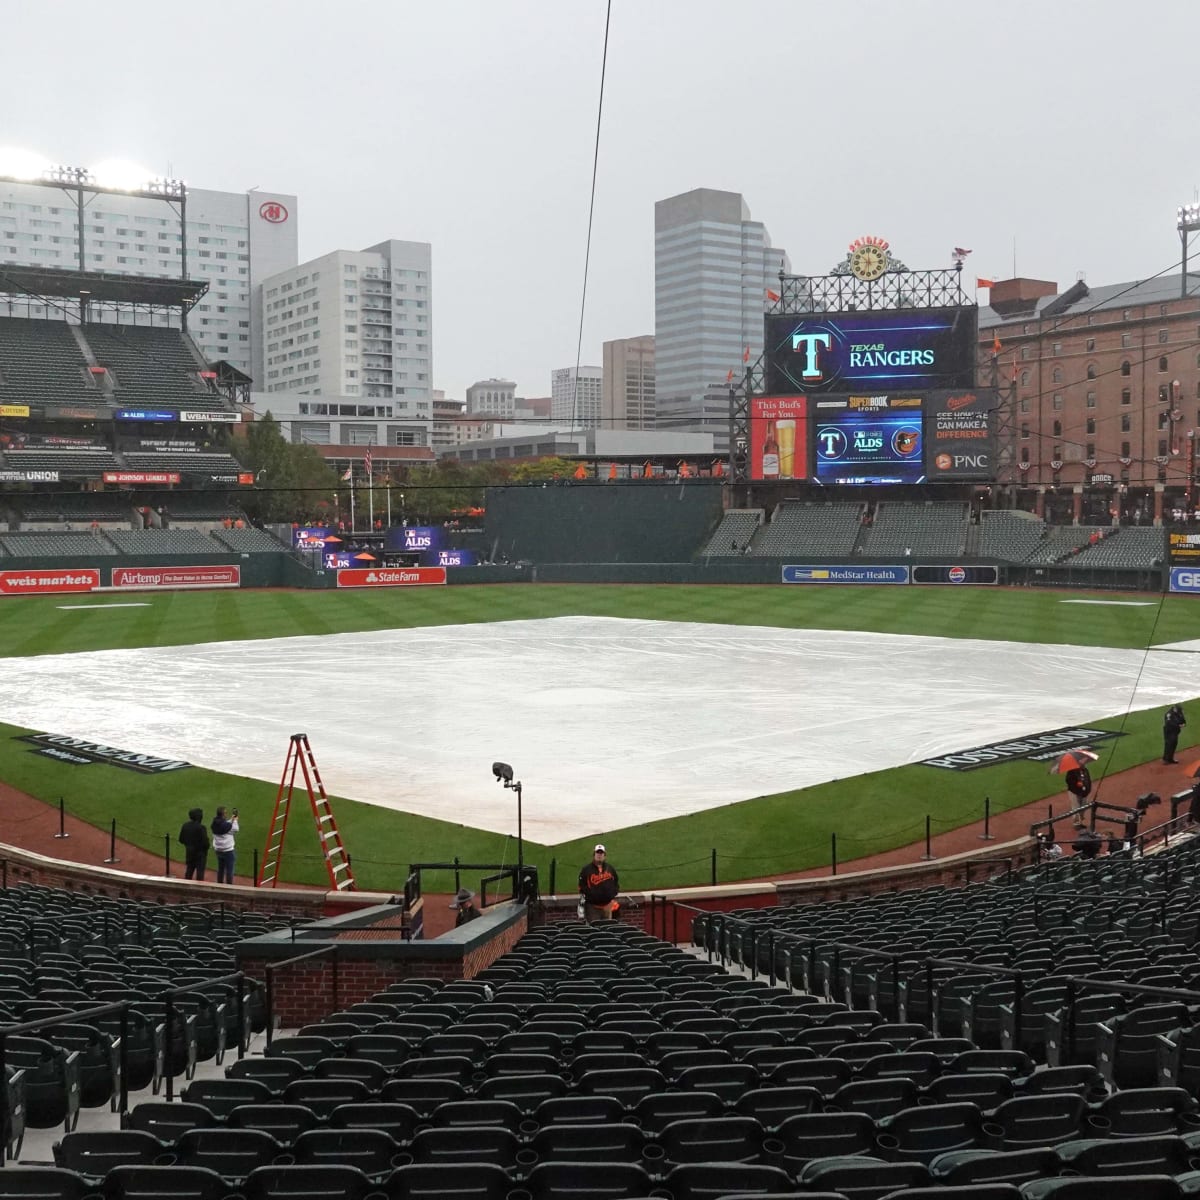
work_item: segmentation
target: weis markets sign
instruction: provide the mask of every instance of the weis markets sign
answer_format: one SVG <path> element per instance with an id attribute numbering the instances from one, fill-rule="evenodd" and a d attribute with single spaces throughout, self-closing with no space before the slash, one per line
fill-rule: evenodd
<path id="1" fill-rule="evenodd" d="M 90 592 L 100 588 L 100 571 L 93 569 L 72 570 L 12 570 L 0 571 L 0 595 L 25 595 L 59 593 Z"/>
<path id="2" fill-rule="evenodd" d="M 36 752 L 68 762 L 78 763 L 80 759 L 90 762 L 107 763 L 142 773 L 155 774 L 166 773 L 190 767 L 190 763 L 138 752 L 124 750 L 84 739 L 54 734 L 39 733 L 20 736 L 16 740 L 33 744 Z"/>
<path id="3" fill-rule="evenodd" d="M 920 764 L 957 771 L 967 771 L 994 764 L 1022 759 L 1041 761 L 1052 759 L 1070 748 L 1116 738 L 1124 735 L 1114 731 L 1085 727 L 1067 727 L 1016 739 L 992 744 L 925 760 Z"/>

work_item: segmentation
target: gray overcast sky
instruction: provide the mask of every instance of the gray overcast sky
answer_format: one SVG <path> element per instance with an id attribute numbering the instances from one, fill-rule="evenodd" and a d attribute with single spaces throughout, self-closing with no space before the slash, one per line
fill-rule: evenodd
<path id="1" fill-rule="evenodd" d="M 614 0 L 583 361 L 598 364 L 602 340 L 653 331 L 653 203 L 699 185 L 740 191 L 800 272 L 826 272 L 856 235 L 879 234 L 914 269 L 947 263 L 953 245 L 973 248 L 967 276 L 1009 277 L 1016 237 L 1018 273 L 1070 283 L 1081 270 L 1094 285 L 1158 273 L 1179 255 L 1173 212 L 1200 184 L 1195 68 L 1200 18 L 1197 0 L 1014 0 L 987 6 L 975 0 Z M 201 6 L 130 0 L 112 4 L 0 0 L 8 51 L 0 84 L 0 141 L 79 166 L 118 156 L 181 176 L 194 186 L 240 191 L 258 185 L 299 195 L 301 258 L 393 237 L 432 242 L 434 258 L 434 384 L 459 399 L 472 380 L 497 374 L 518 380 L 520 395 L 547 395 L 551 368 L 574 364 L 604 22 L 605 0 L 211 0 Z"/>

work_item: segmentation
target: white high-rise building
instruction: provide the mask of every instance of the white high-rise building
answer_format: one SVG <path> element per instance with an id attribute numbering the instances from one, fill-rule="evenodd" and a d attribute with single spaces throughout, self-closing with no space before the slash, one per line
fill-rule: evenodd
<path id="1" fill-rule="evenodd" d="M 596 366 L 580 366 L 578 370 L 578 386 L 576 386 L 576 367 L 553 369 L 551 377 L 551 421 L 556 424 L 564 424 L 574 428 L 596 428 L 600 421 L 602 404 L 603 369 Z"/>
<path id="2" fill-rule="evenodd" d="M 467 413 L 493 415 L 507 419 L 513 419 L 516 410 L 515 389 L 517 385 L 514 381 L 493 378 L 486 380 L 478 381 L 469 387 L 466 394 Z"/>
<path id="3" fill-rule="evenodd" d="M 655 376 L 658 427 L 695 428 L 712 432 L 723 450 L 728 440 L 728 405 L 715 404 L 708 388 L 724 386 L 730 370 L 739 375 L 747 349 L 752 362 L 761 354 L 767 288 L 778 289 L 779 271 L 791 272 L 787 252 L 773 246 L 765 225 L 753 220 L 742 194 L 698 188 L 655 204 Z"/>
<path id="4" fill-rule="evenodd" d="M 238 194 L 189 187 L 186 192 L 186 247 L 177 203 L 119 192 L 84 192 L 83 260 L 80 264 L 77 195 L 74 189 L 0 181 L 0 266 L 19 265 L 171 278 L 208 282 L 209 290 L 188 315 L 188 332 L 209 361 L 225 360 L 258 381 L 261 345 L 256 325 L 257 299 L 264 278 L 296 263 L 298 208 L 296 196 L 258 190 Z M 55 317 L 54 306 L 9 303 L 2 310 L 18 316 Z M 96 307 L 91 319 L 108 320 L 111 315 Z M 167 323 L 166 310 L 155 313 L 156 322 Z M 134 316 L 124 312 L 120 320 L 132 323 Z M 145 314 L 137 314 L 137 323 L 147 323 Z"/>
<path id="5" fill-rule="evenodd" d="M 318 417 L 323 428 L 304 432 L 303 439 L 354 444 L 348 433 L 367 437 L 364 421 L 340 422 L 328 418 L 349 417 L 377 422 L 389 445 L 429 445 L 432 422 L 432 303 L 431 246 L 427 243 L 390 240 L 360 251 L 335 251 L 267 278 L 262 286 L 265 357 L 265 390 L 272 412 Z M 320 401 L 269 400 L 279 392 L 329 399 Z M 345 424 L 362 424 L 364 429 L 346 429 Z"/>

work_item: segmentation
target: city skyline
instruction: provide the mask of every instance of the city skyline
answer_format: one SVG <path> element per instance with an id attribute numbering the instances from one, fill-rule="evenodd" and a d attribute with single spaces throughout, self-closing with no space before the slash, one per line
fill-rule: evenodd
<path id="1" fill-rule="evenodd" d="M 1185 0 L 1154 0 L 1130 23 L 1112 0 L 1097 0 L 1084 20 L 1074 8 L 1014 0 L 1001 17 L 947 0 L 887 8 L 857 0 L 829 10 L 761 0 L 738 10 L 739 27 L 756 35 L 752 87 L 731 86 L 745 69 L 730 53 L 729 7 L 709 0 L 648 6 L 615 0 L 612 11 L 582 362 L 596 362 L 603 343 L 653 329 L 654 202 L 699 187 L 739 191 L 803 274 L 828 271 L 858 235 L 882 235 L 914 269 L 948 263 L 953 246 L 974 248 L 964 278 L 1030 275 L 1068 286 L 1082 270 L 1093 284 L 1145 278 L 1179 260 L 1174 208 L 1195 198 L 1197 135 L 1189 128 L 1182 94 L 1159 86 L 1162 78 L 1187 77 L 1186 40 L 1162 37 L 1191 12 Z M 283 9 L 217 0 L 206 10 L 206 29 L 235 29 L 241 53 L 204 59 L 204 85 L 183 103 L 154 104 L 154 95 L 177 94 L 177 59 L 161 50 L 195 34 L 186 16 L 133 0 L 120 17 L 70 0 L 55 10 L 21 5 L 6 15 L 15 55 L 0 89 L 7 118 L 0 142 L 80 166 L 119 156 L 210 190 L 274 189 L 300 198 L 300 261 L 393 238 L 432 243 L 441 299 L 434 385 L 461 399 L 470 383 L 499 369 L 516 380 L 544 381 L 555 365 L 575 361 L 605 12 L 602 0 L 566 6 L 535 0 L 424 6 L 365 2 L 331 20 L 328 6 L 300 0 Z M 112 56 L 137 68 L 96 77 L 96 54 Z M 46 93 L 41 47 L 54 49 L 56 89 Z M 846 66 L 865 45 L 877 55 L 863 73 Z M 368 63 L 387 53 L 387 88 Z M 1098 184 L 1096 166 L 1120 166 Z M 822 96 L 820 118 L 805 96 Z M 1119 73 L 1120 88 L 1096 86 Z"/>

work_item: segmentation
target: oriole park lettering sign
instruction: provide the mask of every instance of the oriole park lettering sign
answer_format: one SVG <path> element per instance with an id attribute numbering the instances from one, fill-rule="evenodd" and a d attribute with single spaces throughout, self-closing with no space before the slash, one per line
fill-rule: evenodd
<path id="1" fill-rule="evenodd" d="M 110 764 L 143 773 L 165 773 L 187 768 L 191 765 L 187 762 L 134 751 L 123 750 L 85 739 L 56 734 L 35 733 L 19 736 L 16 740 L 33 744 L 36 752 L 77 764 L 79 759 Z M 57 751 L 50 755 L 51 750 Z"/>
<path id="2" fill-rule="evenodd" d="M 943 755 L 922 761 L 922 765 L 958 771 L 966 771 L 1018 759 L 1041 761 L 1052 759 L 1069 749 L 1123 736 L 1120 732 L 1088 727 L 1067 727 Z"/>
<path id="3" fill-rule="evenodd" d="M 446 584 L 446 567 L 412 567 L 408 568 L 378 568 L 368 569 L 360 568 L 340 569 L 337 573 L 337 587 L 375 587 L 432 585 Z"/>
<path id="4" fill-rule="evenodd" d="M 0 595 L 28 595 L 95 591 L 101 586 L 99 569 L 61 569 L 57 570 L 0 570 Z"/>

